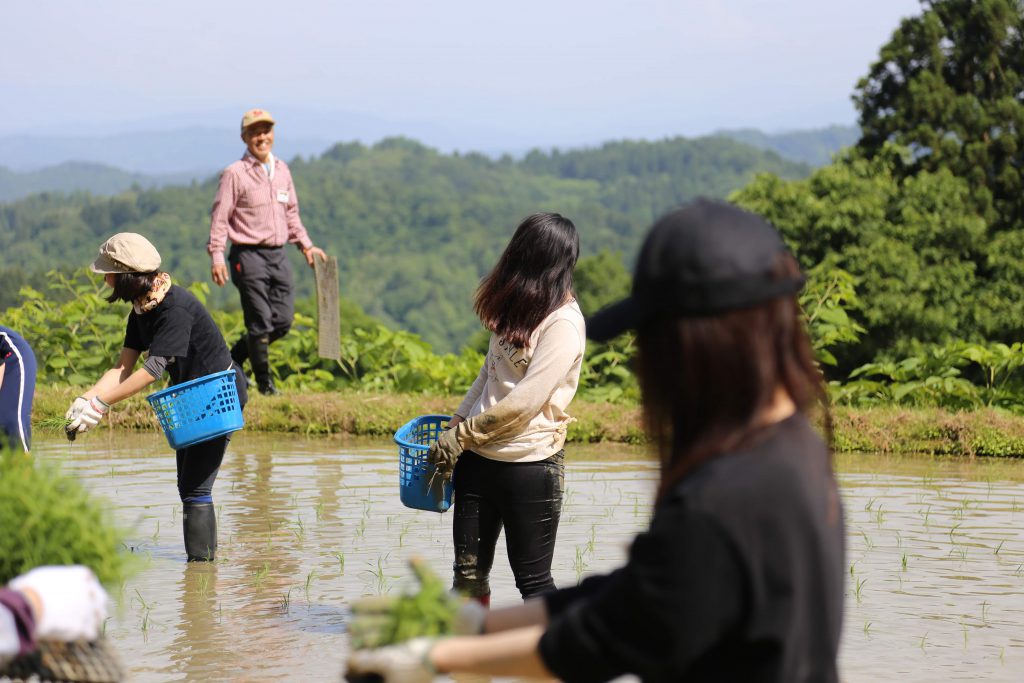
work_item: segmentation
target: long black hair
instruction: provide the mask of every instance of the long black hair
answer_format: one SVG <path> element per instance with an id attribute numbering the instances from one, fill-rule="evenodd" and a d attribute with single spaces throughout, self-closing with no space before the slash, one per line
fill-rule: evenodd
<path id="1" fill-rule="evenodd" d="M 115 282 L 112 293 L 105 299 L 111 303 L 117 301 L 132 302 L 148 293 L 152 289 L 154 281 L 158 273 L 157 271 L 146 273 L 131 272 L 115 274 Z"/>
<path id="2" fill-rule="evenodd" d="M 786 296 L 755 306 L 714 315 L 659 319 L 637 329 L 638 376 L 642 391 L 645 428 L 659 450 L 661 465 L 660 498 L 697 465 L 742 445 L 761 430 L 760 415 L 771 405 L 779 388 L 784 389 L 802 413 L 817 407 L 823 412 L 822 422 L 831 448 L 832 426 L 823 378 L 815 360 L 796 295 Z M 773 275 L 780 279 L 799 275 L 799 269 L 791 254 L 782 255 Z"/>
<path id="3" fill-rule="evenodd" d="M 572 295 L 573 273 L 579 254 L 579 237 L 573 222 L 558 213 L 535 213 L 522 221 L 495 266 L 480 284 L 475 297 L 475 311 L 487 329 L 519 348 L 527 346 L 531 334 L 550 313 L 565 303 L 567 298 Z"/>

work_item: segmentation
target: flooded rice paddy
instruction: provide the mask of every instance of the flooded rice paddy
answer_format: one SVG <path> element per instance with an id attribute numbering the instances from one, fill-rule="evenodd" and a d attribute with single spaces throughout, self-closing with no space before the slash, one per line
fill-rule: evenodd
<path id="1" fill-rule="evenodd" d="M 347 650 L 347 604 L 360 596 L 397 591 L 409 581 L 404 559 L 416 552 L 446 576 L 452 560 L 450 516 L 405 509 L 398 499 L 395 449 L 390 442 L 241 434 L 232 441 L 213 494 L 220 524 L 219 560 L 213 565 L 183 562 L 181 510 L 175 490 L 173 457 L 161 436 L 99 433 L 70 444 L 40 435 L 34 453 L 78 475 L 90 489 L 111 501 L 118 520 L 130 529 L 130 546 L 139 559 L 139 571 L 123 587 L 112 589 L 117 604 L 106 629 L 135 681 L 249 681 L 338 680 Z M 843 681 L 1024 680 L 1024 461 L 957 461 L 860 455 L 838 458 L 848 526 L 847 600 L 841 656 Z M 565 503 L 554 564 L 555 583 L 569 586 L 590 572 L 607 570 L 623 562 L 630 538 L 647 524 L 656 471 L 640 450 L 608 446 L 568 448 Z M 499 547 L 492 579 L 494 605 L 513 604 L 519 599 L 503 550 Z"/>

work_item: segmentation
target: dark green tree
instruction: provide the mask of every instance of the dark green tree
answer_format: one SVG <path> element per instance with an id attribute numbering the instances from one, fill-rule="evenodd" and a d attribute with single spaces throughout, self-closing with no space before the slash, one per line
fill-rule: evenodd
<path id="1" fill-rule="evenodd" d="M 869 157 L 877 156 L 888 141 L 911 148 L 913 154 L 897 172 L 903 176 L 946 168 L 970 184 L 972 205 L 997 230 L 1020 226 L 1024 215 L 1024 4 L 1021 0 L 921 0 L 925 11 L 919 16 L 904 19 L 858 86 L 853 98 L 859 110 L 862 135 L 857 148 Z"/>

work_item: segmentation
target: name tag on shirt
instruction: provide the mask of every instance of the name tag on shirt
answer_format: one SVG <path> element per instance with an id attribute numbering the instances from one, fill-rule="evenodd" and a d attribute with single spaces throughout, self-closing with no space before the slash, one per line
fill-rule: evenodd
<path id="1" fill-rule="evenodd" d="M 286 190 L 277 190 L 277 201 L 281 203 L 288 203 L 289 199 L 289 192 Z"/>

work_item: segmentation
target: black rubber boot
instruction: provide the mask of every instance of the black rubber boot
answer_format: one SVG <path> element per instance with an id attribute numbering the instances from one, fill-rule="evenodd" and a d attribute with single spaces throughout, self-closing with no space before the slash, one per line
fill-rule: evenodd
<path id="1" fill-rule="evenodd" d="M 212 502 L 208 503 L 183 503 L 183 520 L 184 540 L 188 561 L 214 561 L 217 544 L 217 528 L 215 511 Z"/>
<path id="2" fill-rule="evenodd" d="M 235 364 L 241 368 L 249 356 L 248 335 L 242 335 L 236 343 L 231 347 L 230 352 L 231 357 Z"/>
<path id="3" fill-rule="evenodd" d="M 249 357 L 259 392 L 265 395 L 275 395 L 279 393 L 274 385 L 269 366 L 269 336 L 257 337 L 249 335 L 248 340 Z"/>

